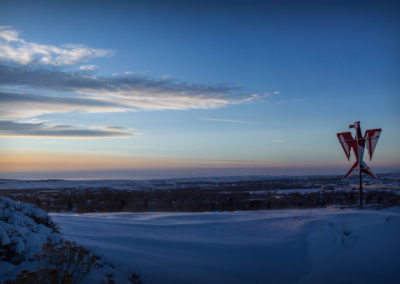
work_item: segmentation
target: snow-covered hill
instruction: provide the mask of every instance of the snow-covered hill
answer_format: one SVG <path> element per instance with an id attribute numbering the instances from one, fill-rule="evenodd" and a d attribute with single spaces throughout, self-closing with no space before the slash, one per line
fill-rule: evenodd
<path id="1" fill-rule="evenodd" d="M 19 272 L 23 270 L 36 271 L 43 267 L 43 264 L 36 255 L 43 254 L 42 248 L 44 244 L 51 244 L 59 247 L 65 244 L 65 240 L 58 228 L 46 212 L 34 206 L 17 202 L 5 197 L 0 196 L 0 283 L 9 279 L 14 279 Z M 107 280 L 110 274 L 119 283 L 130 283 L 127 278 L 130 275 L 121 271 L 110 262 L 103 258 L 96 256 L 98 266 L 94 268 L 85 280 L 90 281 L 95 281 L 98 283 L 102 280 Z"/>
<path id="2" fill-rule="evenodd" d="M 114 258 L 122 265 L 135 267 L 148 283 L 241 283 L 398 283 L 400 276 L 400 208 L 396 207 L 381 210 L 371 209 L 343 209 L 335 208 L 315 209 L 192 213 L 140 213 L 56 214 L 51 215 L 61 227 L 67 237 L 86 245 L 95 247 L 97 251 Z"/>
<path id="3" fill-rule="evenodd" d="M 53 243 L 57 244 L 61 243 L 63 239 L 55 224 L 49 217 L 46 212 L 36 207 L 11 200 L 11 199 L 0 196 L 0 279 L 4 279 L 4 277 L 12 275 L 19 271 L 19 267 L 32 268 L 35 264 L 31 261 L 34 259 L 34 255 L 40 253 L 43 245 L 46 243 Z"/>

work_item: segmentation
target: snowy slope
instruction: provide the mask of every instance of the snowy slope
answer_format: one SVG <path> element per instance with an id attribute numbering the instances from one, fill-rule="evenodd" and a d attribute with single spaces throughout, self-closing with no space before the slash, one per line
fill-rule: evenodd
<path id="1" fill-rule="evenodd" d="M 32 262 L 34 255 L 41 251 L 43 244 L 48 243 L 61 243 L 62 239 L 62 235 L 57 230 L 56 226 L 48 216 L 46 212 L 36 207 L 11 200 L 11 199 L 0 196 L 0 280 L 11 275 L 15 275 L 19 271 L 22 266 L 31 268 L 35 266 Z"/>
<path id="2" fill-rule="evenodd" d="M 41 264 L 35 255 L 43 253 L 42 248 L 45 243 L 60 245 L 64 242 L 64 238 L 55 224 L 46 212 L 34 206 L 15 201 L 5 197 L 0 196 L 0 283 L 9 279 L 15 279 L 16 275 L 22 270 L 36 271 L 41 268 Z M 102 266 L 95 268 L 85 280 L 87 284 L 94 281 L 98 283 L 102 280 L 107 280 L 107 275 L 112 275 L 115 280 L 119 283 L 130 283 L 127 278 L 128 274 L 113 266 L 113 262 L 108 261 L 106 258 L 101 258 L 96 261 Z"/>
<path id="3" fill-rule="evenodd" d="M 52 214 L 53 218 L 60 224 L 66 236 L 88 246 L 95 247 L 97 251 L 114 258 L 123 265 L 132 267 L 144 276 L 148 283 L 396 283 L 400 277 L 400 207 L 377 211 L 373 209 L 339 209 L 281 210 L 243 212 L 197 213 L 127 213 L 75 215 L 71 214 Z"/>

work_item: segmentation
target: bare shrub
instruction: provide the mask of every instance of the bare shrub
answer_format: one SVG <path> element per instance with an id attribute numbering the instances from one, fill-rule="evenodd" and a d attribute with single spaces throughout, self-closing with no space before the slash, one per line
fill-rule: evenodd
<path id="1" fill-rule="evenodd" d="M 142 278 L 139 274 L 132 272 L 134 273 L 131 273 L 129 280 L 132 282 L 130 283 L 137 284 L 141 284 L 143 283 Z"/>
<path id="2" fill-rule="evenodd" d="M 20 284 L 24 283 L 35 284 L 71 284 L 80 283 L 90 272 L 93 267 L 96 266 L 96 261 L 97 257 L 84 247 L 75 245 L 67 240 L 60 246 L 54 245 L 56 244 L 46 243 L 43 247 L 43 254 L 38 255 L 36 256 L 40 262 L 42 267 L 36 271 L 22 270 L 17 276 L 15 280 L 8 280 L 6 284 Z"/>

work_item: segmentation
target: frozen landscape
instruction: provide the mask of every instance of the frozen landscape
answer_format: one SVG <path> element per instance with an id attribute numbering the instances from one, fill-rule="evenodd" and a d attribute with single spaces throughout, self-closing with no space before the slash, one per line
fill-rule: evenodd
<path id="1" fill-rule="evenodd" d="M 355 179 L 346 179 L 336 176 L 282 177 L 243 177 L 133 181 L 84 181 L 50 180 L 33 181 L 19 180 L 0 180 L 0 195 L 33 204 L 29 205 L 0 196 L 0 244 L 0 280 L 14 279 L 22 269 L 35 270 L 44 265 L 35 256 L 47 242 L 61 248 L 68 240 L 89 249 L 99 266 L 92 270 L 82 283 L 97 283 L 114 280 L 118 283 L 323 283 L 396 283 L 400 276 L 400 180 L 398 174 L 387 174 L 375 179 L 365 179 L 364 209 L 358 209 L 358 192 Z M 330 189 L 322 190 L 323 185 Z"/>
<path id="2" fill-rule="evenodd" d="M 60 225 L 65 237 L 95 249 L 95 251 L 115 260 L 122 266 L 132 267 L 141 274 L 146 283 L 397 283 L 400 278 L 400 207 L 381 210 L 369 209 L 343 209 L 333 208 L 302 210 L 280 210 L 241 212 L 195 213 L 125 213 L 103 214 L 51 214 L 52 218 Z"/>
<path id="3" fill-rule="evenodd" d="M 399 102 L 400 0 L 324 0 L 216 0 L 212 1 L 158 0 L 139 1 L 1 0 L 0 5 L 0 284 L 367 284 L 400 284 L 400 121 Z"/>

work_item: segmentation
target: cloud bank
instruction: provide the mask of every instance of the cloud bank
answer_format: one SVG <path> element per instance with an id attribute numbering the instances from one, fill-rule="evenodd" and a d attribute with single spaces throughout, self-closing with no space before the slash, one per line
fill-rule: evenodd
<path id="1" fill-rule="evenodd" d="M 16 119 L 34 117 L 44 114 L 55 113 L 78 112 L 96 113 L 119 112 L 129 110 L 125 106 L 110 102 L 88 98 L 40 95 L 36 94 L 13 91 L 12 90 L 6 91 L 0 90 L 0 118 L 7 119 Z"/>
<path id="2" fill-rule="evenodd" d="M 83 128 L 67 125 L 47 125 L 43 122 L 37 123 L 19 123 L 12 121 L 0 121 L 0 137 L 42 137 L 65 138 L 104 138 L 127 137 L 137 134 L 119 127 L 107 127 L 107 126 L 95 128 Z"/>
<path id="3" fill-rule="evenodd" d="M 154 78 L 147 76 L 138 76 L 131 72 L 120 73 L 116 76 L 93 76 L 98 67 L 86 62 L 94 58 L 110 55 L 111 51 L 103 49 L 92 48 L 77 44 L 71 44 L 59 46 L 40 44 L 22 39 L 18 31 L 8 26 L 0 26 L 0 136 L 27 136 L 66 137 L 123 137 L 132 136 L 131 132 L 121 129 L 114 129 L 101 127 L 85 129 L 73 126 L 66 126 L 25 123 L 17 120 L 24 118 L 30 118 L 45 114 L 76 112 L 98 113 L 149 110 L 177 110 L 200 109 L 214 109 L 247 102 L 260 98 L 258 94 L 250 93 L 239 86 L 197 84 L 171 79 L 170 77 Z M 76 71 L 67 71 L 66 67 L 75 65 Z"/>
<path id="4" fill-rule="evenodd" d="M 24 40 L 19 37 L 19 32 L 11 27 L 7 26 L 0 26 L 0 60 L 12 62 L 24 65 L 36 63 L 37 64 L 55 66 L 66 66 L 75 64 L 79 62 L 84 62 L 97 57 L 103 57 L 112 53 L 111 51 L 100 49 L 89 48 L 83 45 L 67 45 L 61 46 L 47 45 L 30 42 Z"/>
<path id="5" fill-rule="evenodd" d="M 213 109 L 223 107 L 228 105 L 244 103 L 259 98 L 258 94 L 248 94 L 241 87 L 233 86 L 192 84 L 168 79 L 155 79 L 148 77 L 143 77 L 134 75 L 130 75 L 115 77 L 98 77 L 56 70 L 29 68 L 23 68 L 19 66 L 8 66 L 0 63 L 0 86 L 14 86 L 23 87 L 31 89 L 42 90 L 57 92 L 73 92 L 90 99 L 95 99 L 104 103 L 124 106 L 125 109 L 136 110 L 160 110 Z"/>

